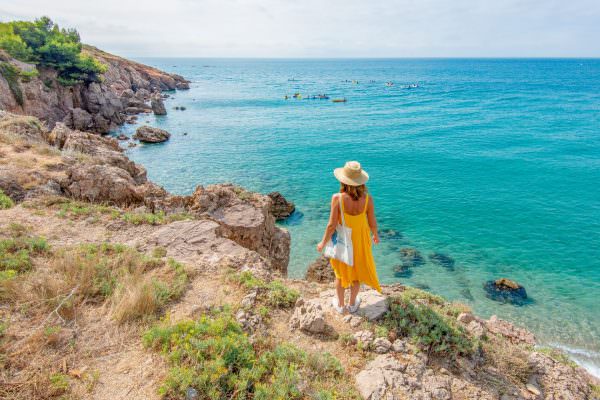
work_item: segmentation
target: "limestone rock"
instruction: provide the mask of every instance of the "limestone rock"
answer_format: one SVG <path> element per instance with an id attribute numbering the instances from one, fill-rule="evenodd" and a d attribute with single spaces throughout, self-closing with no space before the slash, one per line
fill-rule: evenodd
<path id="1" fill-rule="evenodd" d="M 239 310 L 236 314 L 235 318 L 237 322 L 241 325 L 243 330 L 253 332 L 262 328 L 263 322 L 261 316 L 245 310 Z"/>
<path id="2" fill-rule="evenodd" d="M 392 350 L 395 352 L 405 352 L 407 348 L 407 346 L 406 342 L 400 339 L 396 339 L 393 343 L 392 346 Z"/>
<path id="3" fill-rule="evenodd" d="M 134 139 L 138 139 L 140 142 L 153 143 L 158 143 L 166 141 L 171 137 L 170 133 L 164 130 L 157 128 L 144 125 L 138 128 L 133 136 Z"/>
<path id="4" fill-rule="evenodd" d="M 368 400 L 377 400 L 384 399 L 387 391 L 401 385 L 405 384 L 406 380 L 403 373 L 407 367 L 393 357 L 388 355 L 380 355 L 366 365 L 364 369 L 357 374 L 355 378 L 357 388 L 363 399 Z"/>
<path id="5" fill-rule="evenodd" d="M 322 307 L 318 302 L 309 300 L 302 303 L 299 306 L 295 308 L 289 324 L 291 329 L 299 329 L 308 333 L 312 333 L 317 334 L 326 332 L 327 328 L 324 313 Z"/>
<path id="6" fill-rule="evenodd" d="M 543 395 L 545 399 L 565 399 L 582 400 L 591 398 L 591 391 L 586 371 L 580 368 L 574 368 L 556 361 L 545 355 L 533 351 L 529 356 L 528 362 L 537 376 L 538 386 L 543 388 Z M 527 385 L 527 389 L 534 394 L 531 387 L 539 390 L 537 385 Z"/>
<path id="7" fill-rule="evenodd" d="M 368 330 L 362 330 L 364 331 L 360 331 L 356 332 L 353 336 L 356 341 L 367 347 L 371 345 L 374 339 L 374 333 Z"/>
<path id="8" fill-rule="evenodd" d="M 487 321 L 485 321 L 485 326 L 490 333 L 494 334 L 498 334 L 503 336 L 514 343 L 519 344 L 535 345 L 536 341 L 535 337 L 532 333 L 525 329 L 517 327 L 509 322 L 500 319 L 494 315 Z"/>
<path id="9" fill-rule="evenodd" d="M 361 303 L 358 313 L 366 318 L 371 321 L 377 320 L 382 317 L 385 313 L 389 311 L 389 306 L 386 297 L 373 289 L 370 289 L 360 293 Z"/>
<path id="10" fill-rule="evenodd" d="M 72 197 L 92 202 L 105 202 L 122 205 L 140 203 L 143 199 L 139 192 L 137 191 L 135 182 L 131 176 L 124 170 L 120 168 L 108 165 L 98 165 L 78 164 L 68 169 L 66 181 L 61 184 L 62 188 Z"/>
<path id="11" fill-rule="evenodd" d="M 257 296 L 257 291 L 253 291 L 248 294 L 242 298 L 241 302 L 241 306 L 247 308 L 254 306 Z"/>
<path id="12" fill-rule="evenodd" d="M 272 192 L 267 195 L 271 198 L 272 203 L 271 206 L 271 212 L 276 219 L 277 220 L 283 220 L 290 216 L 295 210 L 295 205 L 291 202 L 285 199 L 285 198 L 281 193 L 277 192 Z"/>
<path id="13" fill-rule="evenodd" d="M 309 265 L 306 273 L 305 278 L 308 281 L 323 283 L 327 283 L 335 281 L 335 274 L 327 258 L 323 256 L 319 256 L 313 263 Z"/>
<path id="14" fill-rule="evenodd" d="M 160 94 L 156 95 L 152 96 L 151 101 L 151 106 L 153 111 L 155 115 L 166 115 L 167 113 L 166 109 L 163 102 L 162 98 Z"/>
<path id="15" fill-rule="evenodd" d="M 374 339 L 372 347 L 374 352 L 380 354 L 384 354 L 390 351 L 392 345 L 388 339 L 379 337 L 381 338 L 379 338 Z"/>

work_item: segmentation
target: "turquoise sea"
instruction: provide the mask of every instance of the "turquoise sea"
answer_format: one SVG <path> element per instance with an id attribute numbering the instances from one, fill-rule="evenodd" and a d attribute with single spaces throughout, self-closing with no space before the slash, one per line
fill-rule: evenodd
<path id="1" fill-rule="evenodd" d="M 493 314 L 530 328 L 542 343 L 561 347 L 596 375 L 600 375 L 600 59 L 386 59 L 366 60 L 142 59 L 141 61 L 192 80 L 191 90 L 174 92 L 167 102 L 168 116 L 141 116 L 139 121 L 171 131 L 171 141 L 157 145 L 144 145 L 128 150 L 130 156 L 147 167 L 149 177 L 172 192 L 189 194 L 196 185 L 230 181 L 260 192 L 279 191 L 297 204 L 298 212 L 285 224 L 293 236 L 289 276 L 301 277 L 309 263 L 317 257 L 315 247 L 326 223 L 330 195 L 339 188 L 331 170 L 349 160 L 359 160 L 370 174 L 369 189 L 375 201 L 383 242 L 374 249 L 380 280 L 418 286 L 451 299 L 470 304 L 477 313 L 487 317 Z M 533 302 L 521 307 L 497 303 L 485 297 L 483 282 L 505 276 L 524 284 Z M 426 257 L 436 251 L 455 259 L 453 271 L 429 261 L 413 270 L 409 277 L 395 277 L 394 266 L 398 265 L 400 247 L 414 246 Z M 323 100 L 283 99 L 297 92 L 305 96 L 326 93 L 332 98 L 347 97 L 346 104 Z M 136 126 L 127 125 L 119 131 L 131 134 Z M 186 111 L 175 111 L 174 106 L 185 106 Z"/>

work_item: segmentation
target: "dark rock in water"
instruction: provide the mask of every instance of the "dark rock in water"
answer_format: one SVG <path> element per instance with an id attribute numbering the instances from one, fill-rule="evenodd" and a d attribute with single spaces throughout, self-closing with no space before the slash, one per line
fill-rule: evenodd
<path id="1" fill-rule="evenodd" d="M 142 126 L 138 128 L 133 136 L 134 139 L 138 139 L 140 142 L 153 143 L 157 143 L 167 141 L 170 137 L 170 133 L 164 130 L 158 128 L 147 126 Z"/>
<path id="2" fill-rule="evenodd" d="M 285 198 L 281 193 L 277 192 L 272 192 L 267 195 L 271 198 L 271 211 L 274 216 L 277 220 L 283 220 L 289 217 L 293 213 L 295 209 L 295 205 L 291 202 L 285 199 Z"/>
<path id="3" fill-rule="evenodd" d="M 455 262 L 454 259 L 449 256 L 442 253 L 434 253 L 430 255 L 429 254 L 429 259 L 433 262 L 448 269 L 453 270 Z"/>
<path id="4" fill-rule="evenodd" d="M 117 139 L 122 141 L 129 140 L 129 139 L 126 135 L 122 134 L 121 134 L 117 136 Z"/>
<path id="5" fill-rule="evenodd" d="M 426 284 L 422 283 L 415 283 L 414 286 L 415 288 L 423 290 L 430 290 L 430 286 Z"/>
<path id="6" fill-rule="evenodd" d="M 189 133 L 185 132 L 184 131 L 183 136 L 187 136 L 188 134 Z"/>
<path id="7" fill-rule="evenodd" d="M 465 288 L 460 291 L 461 295 L 468 300 L 473 301 L 474 299 L 474 298 L 471 293 L 469 289 L 467 288 Z"/>
<path id="8" fill-rule="evenodd" d="M 306 273 L 305 278 L 308 281 L 324 283 L 334 282 L 335 276 L 333 269 L 330 264 L 328 259 L 324 256 L 320 256 L 311 264 L 309 266 Z"/>
<path id="9" fill-rule="evenodd" d="M 423 264 L 425 260 L 419 251 L 414 248 L 409 247 L 405 247 L 400 249 L 400 256 L 402 261 L 402 265 L 410 268 L 419 266 Z"/>
<path id="10" fill-rule="evenodd" d="M 394 274 L 396 277 L 403 278 L 408 278 L 412 276 L 413 272 L 410 268 L 410 267 L 403 264 L 394 267 Z"/>
<path id="11" fill-rule="evenodd" d="M 379 233 L 380 239 L 385 240 L 401 240 L 403 237 L 402 233 L 398 231 L 391 229 L 382 229 L 384 230 L 379 230 Z"/>
<path id="12" fill-rule="evenodd" d="M 505 278 L 487 281 L 484 285 L 485 292 L 487 297 L 495 301 L 517 305 L 525 305 L 529 300 L 525 288 L 516 282 Z"/>
<path id="13" fill-rule="evenodd" d="M 282 224 L 287 225 L 300 225 L 302 222 L 304 218 L 304 214 L 301 212 L 297 210 L 295 210 L 290 216 L 281 222 Z"/>

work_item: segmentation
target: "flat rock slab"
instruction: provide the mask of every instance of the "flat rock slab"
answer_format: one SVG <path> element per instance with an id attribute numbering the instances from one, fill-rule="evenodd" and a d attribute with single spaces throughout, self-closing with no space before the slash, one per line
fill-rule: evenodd
<path id="1" fill-rule="evenodd" d="M 372 289 L 368 289 L 360 292 L 359 296 L 361 300 L 361 304 L 357 314 L 363 316 L 371 321 L 381 318 L 389 309 L 386 296 Z M 320 293 L 320 297 L 323 305 L 330 307 L 330 301 L 329 299 L 336 295 L 335 290 L 331 289 Z M 346 301 L 348 301 L 349 289 L 346 294 Z"/>

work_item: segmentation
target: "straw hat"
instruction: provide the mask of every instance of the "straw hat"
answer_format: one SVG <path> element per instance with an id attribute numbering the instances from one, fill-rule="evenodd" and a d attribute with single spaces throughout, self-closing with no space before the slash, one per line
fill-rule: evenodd
<path id="1" fill-rule="evenodd" d="M 356 161 L 347 161 L 344 167 L 334 169 L 334 175 L 339 182 L 352 186 L 359 186 L 364 184 L 369 180 L 369 176 L 361 167 L 360 163 Z"/>

